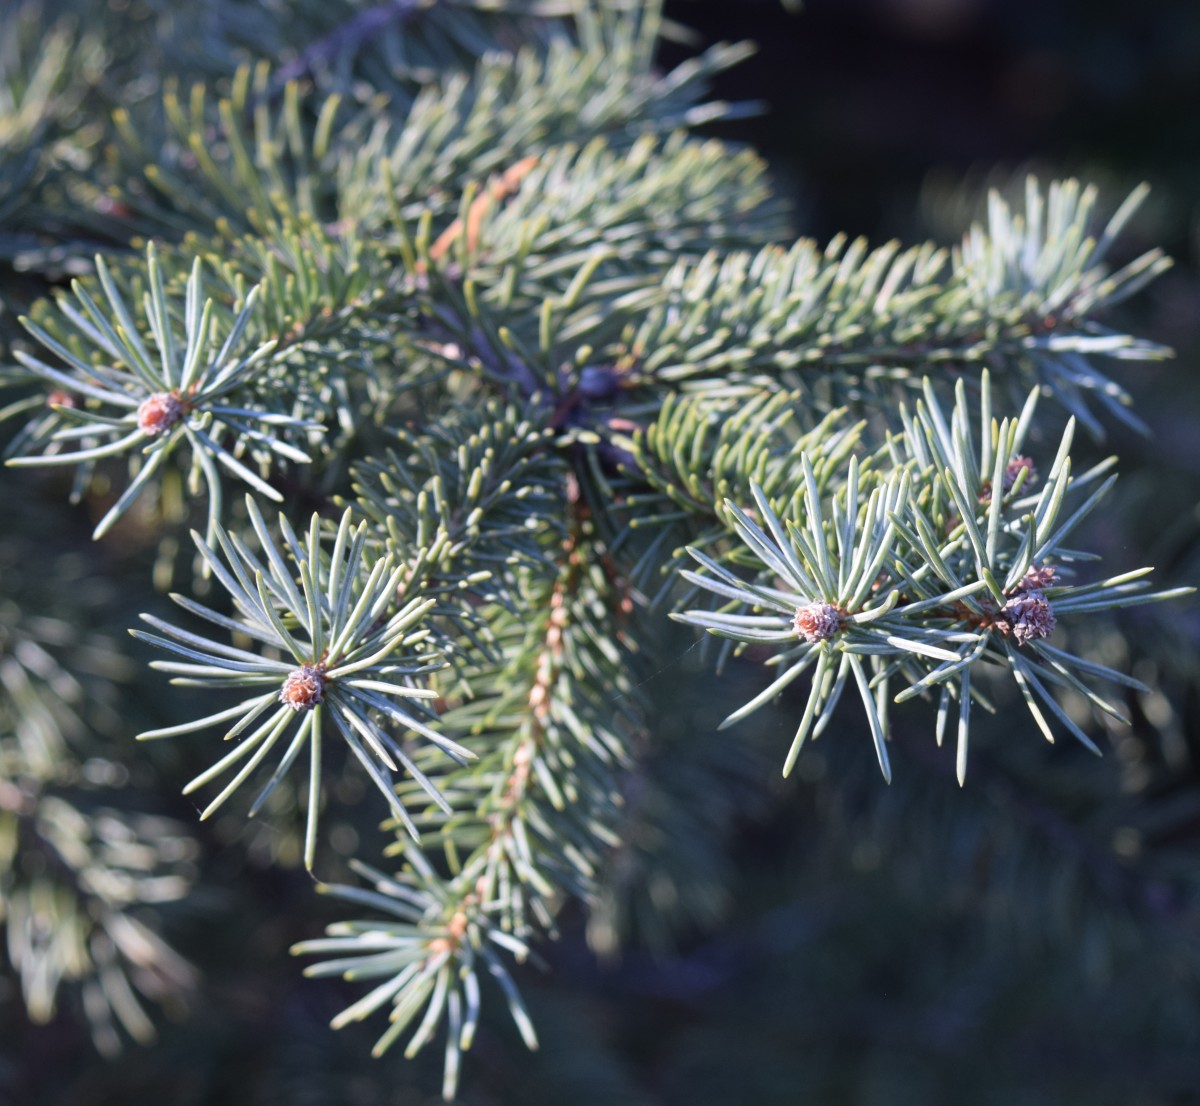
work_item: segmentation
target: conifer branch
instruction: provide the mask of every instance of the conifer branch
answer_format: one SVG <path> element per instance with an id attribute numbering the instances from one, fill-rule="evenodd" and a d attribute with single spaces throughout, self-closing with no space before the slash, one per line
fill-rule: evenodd
<path id="1" fill-rule="evenodd" d="M 397 921 L 375 919 L 338 923 L 329 928 L 327 937 L 299 943 L 291 950 L 298 955 L 337 953 L 342 955 L 307 968 L 306 976 L 344 975 L 348 979 L 386 979 L 333 1020 L 334 1029 L 367 1017 L 390 1002 L 389 1026 L 373 1048 L 373 1055 L 381 1055 L 422 1016 L 404 1052 L 410 1059 L 426 1046 L 443 1021 L 447 1024 L 442 1096 L 452 1100 L 457 1090 L 462 1053 L 471 1047 L 482 1009 L 480 970 L 485 969 L 502 990 L 510 1014 L 529 1049 L 537 1048 L 537 1037 L 527 1011 L 504 963 L 510 955 L 524 961 L 529 951 L 521 941 L 495 927 L 478 908 L 474 893 L 461 887 L 461 881 L 442 883 L 416 847 L 407 847 L 405 870 L 393 878 L 361 864 L 358 871 L 373 883 L 375 891 L 336 885 L 322 888 L 330 894 L 386 914 Z"/>
<path id="2" fill-rule="evenodd" d="M 12 780 L 10 762 L 0 783 L 0 918 L 6 930 L 8 959 L 19 975 L 25 1006 L 32 1020 L 45 1024 L 54 1016 L 62 990 L 76 987 L 99 1051 L 112 1056 L 121 1048 L 118 1026 L 136 1042 L 146 1044 L 157 1035 L 143 1002 L 171 1003 L 196 984 L 196 970 L 129 908 L 146 903 L 163 903 L 182 898 L 191 887 L 182 827 L 167 819 L 139 816 L 89 803 L 75 802 L 28 777 Z"/>
<path id="3" fill-rule="evenodd" d="M 885 779 L 919 698 L 939 746 L 953 728 L 960 785 L 978 746 L 981 713 L 1018 707 L 1024 728 L 1100 751 L 1089 710 L 1116 734 L 1150 688 L 1123 653 L 1087 644 L 1098 614 L 1189 595 L 1078 547 L 1115 481 L 1113 458 L 1080 470 L 1075 425 L 1099 437 L 1109 417 L 1140 426 L 1108 364 L 1167 357 L 1166 348 L 1110 327 L 1105 315 L 1168 267 L 1160 250 L 1114 265 L 1115 243 L 1145 194 L 1139 188 L 1104 223 L 1094 188 L 1029 180 L 1020 206 L 996 197 L 957 247 L 796 240 L 758 155 L 690 132 L 740 107 L 708 101 L 707 81 L 748 49 L 721 45 L 665 74 L 654 63 L 664 13 L 658 0 L 405 0 L 372 6 L 302 0 L 280 12 L 217 0 L 129 31 L 40 35 L 40 17 L 0 28 L 0 260 L 54 282 L 79 267 L 87 235 L 105 242 L 92 273 L 27 311 L 3 378 L 25 389 L 0 406 L 12 467 L 74 466 L 74 497 L 107 495 L 94 536 L 106 535 L 144 492 L 159 503 L 122 532 L 172 558 L 191 499 L 206 500 L 191 593 L 171 596 L 189 624 L 145 613 L 137 638 L 172 655 L 151 665 L 178 684 L 229 695 L 189 720 L 171 712 L 139 722 L 146 740 L 219 729 L 228 745 L 184 790 L 220 783 L 205 819 L 271 760 L 249 810 L 304 808 L 304 865 L 352 848 L 323 813 L 337 761 L 354 760 L 374 783 L 363 816 L 385 820 L 394 874 L 350 860 L 364 884 L 320 887 L 366 913 L 294 948 L 321 958 L 306 974 L 371 981 L 334 1027 L 390 1010 L 376 1055 L 404 1036 L 409 1057 L 444 1038 L 443 1093 L 452 1097 L 491 987 L 532 1049 L 538 1041 L 512 970 L 556 934 L 570 899 L 582 902 L 593 948 L 611 958 L 631 933 L 662 949 L 676 927 L 716 922 L 728 905 L 725 837 L 756 800 L 762 750 L 723 731 L 779 700 L 793 736 L 781 762 L 818 798 L 845 794 L 841 768 L 802 750 L 852 700 Z M 69 568 L 51 562 L 52 596 L 31 585 L 25 562 L 51 559 L 0 540 L 0 906 L 29 1013 L 45 1021 L 65 993 L 80 993 L 103 1047 L 149 1035 L 145 1005 L 190 982 L 191 970 L 134 911 L 183 896 L 192 879 L 180 828 L 137 815 L 88 777 L 90 731 L 119 734 L 144 713 L 76 631 L 90 611 Z M 764 662 L 771 676 L 731 711 L 720 680 L 684 709 L 670 700 L 690 649 L 659 657 L 667 611 L 716 642 L 719 671 L 735 656 Z M 1032 827 L 1107 881 L 1109 870 L 1034 805 Z M 997 774 L 1016 795 L 1035 755 L 1015 740 Z M 281 786 L 306 752 L 307 796 Z M 35 296 L 2 279 L 0 309 Z M 140 54 L 158 61 L 143 83 L 129 80 Z M 230 475 L 254 494 L 228 497 Z"/>
<path id="4" fill-rule="evenodd" d="M 107 1056 L 120 1050 L 123 1035 L 144 1044 L 156 1036 L 146 1003 L 177 1007 L 197 980 L 195 970 L 162 938 L 160 907 L 188 896 L 195 878 L 196 845 L 180 822 L 147 813 L 122 785 L 128 775 L 111 757 L 112 737 L 124 733 L 125 721 L 117 711 L 119 685 L 130 681 L 134 669 L 112 638 L 100 629 L 110 617 L 111 594 L 104 581 L 51 538 L 35 544 L 28 536 L 31 509 L 26 495 L 9 504 L 10 529 L 0 539 L 0 762 L 0 919 L 7 951 L 29 1017 L 37 1024 L 49 1023 L 64 1007 L 83 1013 L 97 1048 Z M 80 615 L 93 624 L 86 633 L 79 624 Z"/>
<path id="5" fill-rule="evenodd" d="M 271 499 L 283 498 L 263 477 L 277 462 L 307 463 L 311 457 L 295 444 L 322 430 L 321 425 L 273 410 L 264 402 L 263 367 L 276 345 L 272 340 L 250 349 L 245 337 L 257 294 L 250 290 L 226 333 L 218 334 L 212 324 L 212 301 L 203 301 L 202 266 L 195 261 L 182 304 L 169 303 L 153 246 L 146 255 L 149 292 L 136 319 L 113 283 L 103 259 L 96 261 L 106 303 L 102 307 L 79 282 L 73 287 L 78 306 L 61 299 L 58 310 L 71 326 L 73 351 L 29 319 L 24 323 L 32 335 L 66 365 L 63 370 L 18 350 L 16 357 L 29 372 L 55 386 L 61 398 L 54 408 L 60 415 L 43 440 L 21 442 L 41 452 L 9 459 L 9 465 L 91 464 L 106 457 L 129 456 L 132 480 L 95 529 L 94 537 L 101 537 L 129 507 L 175 450 L 184 444 L 191 450 L 190 477 L 194 485 L 203 480 L 208 493 L 210 536 L 221 512 L 222 490 L 218 465 Z M 221 441 L 227 431 L 238 436 L 232 450 Z M 247 454 L 258 471 L 247 466 L 239 457 Z"/>
<path id="6" fill-rule="evenodd" d="M 1051 743 L 1055 737 L 1042 706 L 1089 749 L 1100 750 L 1056 701 L 1051 689 L 1065 686 L 1082 694 L 1093 706 L 1124 723 L 1123 716 L 1079 678 L 1083 675 L 1141 687 L 1115 670 L 1066 653 L 1047 643 L 1059 616 L 1182 597 L 1192 588 L 1147 592 L 1144 569 L 1080 585 L 1067 583 L 1076 563 L 1090 558 L 1062 543 L 1111 486 L 1109 479 L 1066 516 L 1065 497 L 1091 480 L 1071 480 L 1069 423 L 1038 495 L 1020 496 L 1035 467 L 1019 451 L 1036 396 L 1032 395 L 1020 420 L 993 419 L 987 374 L 982 379 L 981 453 L 976 452 L 970 428 L 976 417 L 960 384 L 952 419 L 947 423 L 928 384 L 925 402 L 900 436 L 914 462 L 900 463 L 890 476 L 864 471 L 853 456 L 828 500 L 819 492 L 812 457 L 802 455 L 802 495 L 785 523 L 757 484 L 752 485 L 753 515 L 729 502 L 729 525 L 759 568 L 746 580 L 695 548 L 689 551 L 704 571 L 682 571 L 682 578 L 726 601 L 715 611 L 691 610 L 676 617 L 734 641 L 781 647 L 771 662 L 782 670 L 767 688 L 725 719 L 725 727 L 754 712 L 811 669 L 811 692 L 783 769 L 789 773 L 806 739 L 826 728 L 850 676 L 858 689 L 885 779 L 892 777 L 887 742 L 891 699 L 899 703 L 937 688 L 941 696 L 936 737 L 941 744 L 950 702 L 958 703 L 958 776 L 965 782 L 971 701 L 990 707 L 971 674 L 987 663 L 1010 670 L 1038 727 Z M 908 686 L 892 690 L 897 678 Z"/>
<path id="7" fill-rule="evenodd" d="M 1098 437 L 1102 430 L 1088 403 L 1128 420 L 1128 395 L 1095 368 L 1094 356 L 1143 361 L 1168 356 L 1166 348 L 1105 329 L 1095 316 L 1166 269 L 1170 262 L 1155 249 L 1112 274 L 1102 264 L 1113 238 L 1145 193 L 1137 190 L 1097 237 L 1091 228 L 1096 193 L 1072 181 L 1054 183 L 1045 192 L 1030 179 L 1024 214 L 1016 214 L 993 193 L 987 227 L 975 226 L 952 255 L 929 244 L 902 251 L 896 242 L 869 251 L 865 242 L 836 238 L 824 249 L 803 240 L 787 251 L 771 246 L 756 254 L 739 253 L 676 265 L 665 280 L 663 297 L 628 340 L 606 351 L 615 361 L 626 357 L 667 386 L 709 387 L 734 383 L 802 388 L 827 409 L 854 399 L 882 400 L 899 382 L 919 385 L 926 374 L 942 380 L 989 366 L 1010 396 L 1022 394 L 1033 384 L 1042 385 Z"/>
<path id="8" fill-rule="evenodd" d="M 238 772 L 200 817 L 213 814 L 290 731 L 291 738 L 276 770 L 256 798 L 251 814 L 259 809 L 306 746 L 310 754 L 305 863 L 312 870 L 317 844 L 322 775 L 322 744 L 328 724 L 360 761 L 397 818 L 416 836 L 406 808 L 396 797 L 393 775 L 403 770 L 413 775 L 431 799 L 444 805 L 445 800 L 391 734 L 397 726 L 418 733 L 454 759 L 469 760 L 475 755 L 427 725 L 415 701 L 435 698 L 435 693 L 415 684 L 413 678 L 437 666 L 437 658 L 412 651 L 429 633 L 417 626 L 432 605 L 432 600 L 396 600 L 407 568 L 388 555 L 365 567 L 366 524 L 352 529 L 347 511 L 333 536 L 333 550 L 325 555 L 320 517 L 314 515 L 303 545 L 283 518 L 280 522 L 283 550 L 270 535 L 253 499 L 247 499 L 248 512 L 266 561 L 254 555 L 238 537 L 217 526 L 215 550 L 197 534 L 192 535 L 211 572 L 231 596 L 239 617 L 235 620 L 179 595 L 173 597 L 184 609 L 229 632 L 245 635 L 268 650 L 253 652 L 183 630 L 145 614 L 142 619 L 159 633 L 132 630 L 133 635 L 180 656 L 184 661 L 156 661 L 151 666 L 175 674 L 174 683 L 202 687 L 234 687 L 253 692 L 250 699 L 196 721 L 141 733 L 139 740 L 173 736 L 219 724 L 226 728 L 225 741 L 246 734 L 232 750 L 186 786 L 187 794 L 238 765 Z"/>

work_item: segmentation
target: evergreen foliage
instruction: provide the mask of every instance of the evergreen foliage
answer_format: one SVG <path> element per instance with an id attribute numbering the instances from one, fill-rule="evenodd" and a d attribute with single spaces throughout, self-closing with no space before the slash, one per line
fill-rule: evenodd
<path id="1" fill-rule="evenodd" d="M 716 924 L 729 908 L 728 827 L 761 805 L 778 770 L 814 782 L 807 742 L 847 746 L 866 733 L 885 780 L 937 811 L 902 766 L 953 734 L 958 784 L 972 788 L 981 711 L 1013 730 L 982 771 L 994 794 L 1062 828 L 1068 769 L 1089 780 L 1092 815 L 1127 802 L 1066 758 L 1044 765 L 1006 747 L 1068 733 L 1094 753 L 1163 693 L 1129 672 L 1140 635 L 1115 631 L 1112 611 L 1189 594 L 1086 547 L 1086 523 L 1114 489 L 1116 459 L 1072 461 L 1116 422 L 1144 429 L 1120 380 L 1124 364 L 1164 359 L 1169 349 L 1123 331 L 1111 312 L 1168 267 L 1160 250 L 1112 264 L 1144 188 L 1105 216 L 1095 188 L 1030 179 L 1016 202 L 996 194 L 956 248 L 797 239 L 758 155 L 695 132 L 746 107 L 709 101 L 707 81 L 748 51 L 721 45 L 667 73 L 654 60 L 664 21 L 658 0 L 488 0 L 182 5 L 143 0 L 123 19 L 93 19 L 91 5 L 66 1 L 27 7 L 0 28 L 0 316 L 9 501 L 60 490 L 92 512 L 108 555 L 143 574 L 128 598 L 178 696 L 126 660 L 96 597 L 106 586 L 52 546 L 53 521 L 29 507 L 0 542 L 0 902 L 10 965 L 35 1022 L 77 1002 L 102 1051 L 153 1037 L 154 1003 L 175 1010 L 199 976 L 164 936 L 212 838 L 166 815 L 165 792 L 220 787 L 199 816 L 268 821 L 279 864 L 302 862 L 339 908 L 324 937 L 293 927 L 306 975 L 352 981 L 335 1026 L 387 1019 L 373 1051 L 442 1049 L 442 1093 L 453 1099 L 473 1041 L 504 1009 L 531 1050 L 543 1029 L 519 989 L 581 906 L 594 950 L 608 958 Z M 715 681 L 690 723 L 659 691 L 663 666 L 698 643 Z M 979 857 L 955 826 L 922 842 L 951 871 Z M 720 732 L 762 710 L 788 719 L 784 742 Z M 902 819 L 882 787 L 853 801 L 890 825 Z M 383 823 L 382 857 L 340 826 Z M 1053 894 L 1048 864 L 1030 863 L 1032 894 Z M 1200 945 L 1179 939 L 1179 959 L 1194 974 Z M 253 799 L 240 790 L 258 768 L 267 776 Z M 1194 894 L 1194 864 L 1173 894 Z"/>

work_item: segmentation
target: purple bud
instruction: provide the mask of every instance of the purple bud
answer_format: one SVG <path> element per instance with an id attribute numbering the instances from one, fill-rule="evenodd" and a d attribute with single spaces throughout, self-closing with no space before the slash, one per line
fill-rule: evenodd
<path id="1" fill-rule="evenodd" d="M 620 375 L 609 365 L 587 365 L 581 370 L 577 387 L 578 394 L 588 401 L 602 401 L 612 398 L 620 388 Z"/>
<path id="2" fill-rule="evenodd" d="M 1039 591 L 1018 594 L 1008 602 L 1002 612 L 1006 619 L 1013 635 L 1019 645 L 1026 645 L 1032 641 L 1050 636 L 1056 625 L 1056 619 L 1050 604 Z"/>
<path id="3" fill-rule="evenodd" d="M 1003 489 L 1006 494 L 1011 490 L 1022 471 L 1027 471 L 1025 482 L 1026 486 L 1033 483 L 1036 478 L 1036 469 L 1031 459 L 1021 455 L 1017 455 L 1008 462 L 1003 477 Z"/>
<path id="4" fill-rule="evenodd" d="M 1041 592 L 1046 588 L 1054 586 L 1058 581 L 1058 574 L 1055 566 L 1045 565 L 1032 565 L 1013 590 L 1015 594 Z"/>

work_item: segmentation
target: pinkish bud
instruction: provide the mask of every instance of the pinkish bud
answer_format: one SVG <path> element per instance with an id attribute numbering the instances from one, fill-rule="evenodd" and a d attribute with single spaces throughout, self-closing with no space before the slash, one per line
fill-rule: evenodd
<path id="1" fill-rule="evenodd" d="M 1003 477 L 1003 489 L 1006 494 L 1011 490 L 1022 471 L 1026 471 L 1025 486 L 1031 485 L 1036 478 L 1036 470 L 1031 458 L 1019 455 L 1012 458 L 1007 464 Z"/>
<path id="2" fill-rule="evenodd" d="M 1046 588 L 1054 586 L 1058 581 L 1058 575 L 1056 567 L 1048 565 L 1043 566 L 1035 565 L 1030 567 L 1023 578 L 1018 583 L 1013 590 L 1014 594 L 1041 592 Z"/>
<path id="3" fill-rule="evenodd" d="M 139 407 L 137 413 L 138 427 L 151 437 L 159 436 L 172 428 L 184 415 L 184 404 L 175 393 L 155 393 L 147 398 Z"/>
<path id="4" fill-rule="evenodd" d="M 1050 636 L 1056 625 L 1056 619 L 1050 604 L 1039 591 L 1017 595 L 1008 602 L 1002 612 L 1008 623 L 1011 632 L 1019 645 L 1025 645 L 1032 641 Z"/>
<path id="5" fill-rule="evenodd" d="M 310 710 L 324 699 L 326 683 L 325 669 L 323 665 L 304 665 L 288 674 L 279 695 L 280 700 L 294 711 Z"/>
<path id="6" fill-rule="evenodd" d="M 794 626 L 797 633 L 809 643 L 814 644 L 828 640 L 842 628 L 843 616 L 836 606 L 824 602 L 815 602 L 807 606 L 798 608 L 794 620 Z"/>

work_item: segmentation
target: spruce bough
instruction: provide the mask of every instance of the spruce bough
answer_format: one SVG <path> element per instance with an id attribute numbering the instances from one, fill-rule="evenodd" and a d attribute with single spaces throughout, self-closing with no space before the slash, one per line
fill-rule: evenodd
<path id="1" fill-rule="evenodd" d="M 174 582 L 177 620 L 147 614 L 135 635 L 173 656 L 153 663 L 180 684 L 214 690 L 214 712 L 148 729 L 139 736 L 203 743 L 211 762 L 184 790 L 225 781 L 201 817 L 225 805 L 303 824 L 303 864 L 317 874 L 336 861 L 320 830 L 330 774 L 359 770 L 396 840 L 388 856 L 352 858 L 364 883 L 320 886 L 357 913 L 294 951 L 321 958 L 306 973 L 370 982 L 334 1025 L 390 1013 L 375 1052 L 404 1040 L 406 1056 L 442 1039 L 447 1098 L 488 1004 L 500 999 L 531 1049 L 538 1039 L 514 978 L 571 898 L 598 904 L 656 741 L 648 648 L 669 616 L 722 640 L 715 665 L 746 653 L 769 673 L 720 726 L 731 726 L 788 692 L 796 730 L 777 761 L 787 775 L 811 740 L 859 711 L 885 779 L 904 774 L 889 749 L 915 698 L 934 704 L 936 743 L 953 733 L 959 782 L 967 785 L 971 722 L 1005 679 L 1016 683 L 1030 736 L 1066 733 L 1100 751 L 1063 692 L 1124 723 L 1095 684 L 1151 690 L 1087 650 L 1087 620 L 1131 604 L 1181 598 L 1190 588 L 1150 589 L 1143 569 L 1104 568 L 1067 541 L 1112 488 L 1115 461 L 1072 467 L 1075 426 L 1098 438 L 1111 417 L 1139 426 L 1111 363 L 1166 357 L 1165 348 L 1106 327 L 1104 314 L 1167 267 L 1157 250 L 1113 270 L 1106 257 L 1143 196 L 1140 188 L 1103 223 L 1093 188 L 1029 180 L 1019 204 L 996 195 L 957 248 L 793 241 L 757 156 L 694 135 L 691 127 L 735 109 L 704 100 L 704 79 L 743 54 L 722 46 L 665 75 L 652 62 L 661 13 L 656 2 L 455 3 L 397 7 L 382 36 L 403 35 L 406 62 L 383 67 L 364 11 L 284 64 L 247 29 L 236 50 L 259 61 L 234 73 L 196 63 L 193 87 L 114 104 L 72 162 L 50 153 L 80 101 L 70 60 L 118 46 L 66 31 L 45 39 L 35 81 L 8 62 L 0 228 L 18 231 L 5 258 L 59 286 L 7 332 L 11 467 L 70 467 L 74 499 L 105 503 L 95 538 L 134 523 L 176 536 L 196 520 L 195 556 L 167 544 L 155 579 Z M 140 896 L 97 892 L 93 857 L 70 858 L 40 823 L 76 726 L 45 704 L 59 662 L 35 663 L 37 632 L 17 622 L 1 668 L 8 928 L 47 890 L 43 869 L 20 865 L 22 848 L 63 855 L 54 916 L 94 930 L 90 953 L 9 942 L 34 1017 L 49 1017 L 58 985 L 81 979 L 99 1038 L 112 1046 L 114 1018 L 139 1039 L 151 1032 L 134 991 L 157 1000 L 113 915 Z M 184 983 L 192 970 L 149 933 L 156 978 Z M 65 227 L 46 204 L 77 196 L 90 215 Z"/>

